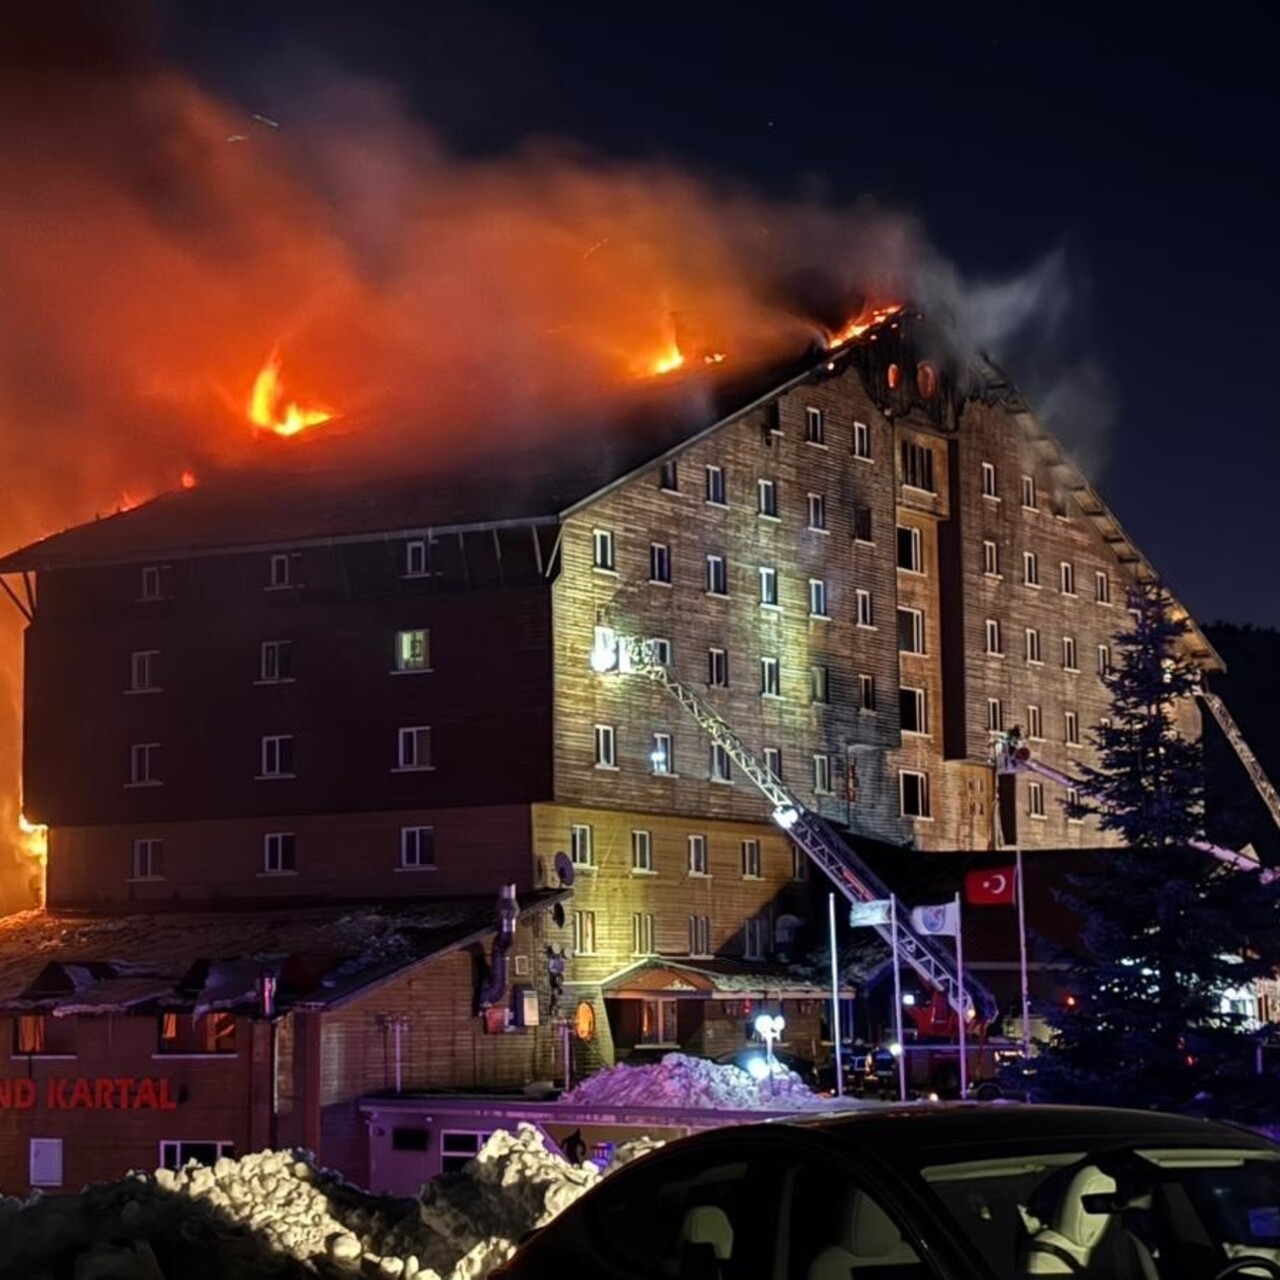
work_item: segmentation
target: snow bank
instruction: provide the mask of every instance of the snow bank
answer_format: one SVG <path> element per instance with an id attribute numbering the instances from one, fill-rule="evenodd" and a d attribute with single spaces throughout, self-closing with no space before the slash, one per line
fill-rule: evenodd
<path id="1" fill-rule="evenodd" d="M 568 1103 L 727 1109 L 734 1110 L 828 1108 L 831 1100 L 813 1092 L 800 1076 L 775 1062 L 773 1074 L 758 1081 L 740 1067 L 670 1052 L 657 1062 L 634 1067 L 624 1063 L 595 1073 L 562 1097 Z"/>

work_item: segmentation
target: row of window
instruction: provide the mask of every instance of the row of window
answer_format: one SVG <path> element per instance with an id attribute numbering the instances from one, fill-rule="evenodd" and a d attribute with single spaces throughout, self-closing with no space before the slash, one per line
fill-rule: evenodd
<path id="1" fill-rule="evenodd" d="M 397 673 L 426 672 L 431 670 L 430 633 L 426 628 L 396 631 L 393 643 L 392 670 Z M 286 639 L 262 641 L 259 646 L 257 683 L 267 684 L 292 682 L 294 678 L 293 641 Z M 155 648 L 131 652 L 127 693 L 160 692 L 162 688 L 160 676 L 161 651 Z"/>
<path id="2" fill-rule="evenodd" d="M 598 913 L 593 910 L 575 910 L 573 917 L 573 951 L 578 956 L 598 955 L 599 929 Z M 750 960 L 762 960 L 767 958 L 769 934 L 768 923 L 764 917 L 752 917 L 743 922 L 741 933 L 743 958 Z M 632 912 L 632 955 L 647 956 L 656 954 L 656 919 L 652 912 Z M 707 958 L 713 956 L 711 921 L 709 916 L 696 914 L 688 916 L 688 956 Z"/>
<path id="3" fill-rule="evenodd" d="M 167 1011 L 157 1015 L 157 1053 L 175 1055 L 227 1055 L 236 1053 L 236 1017 L 229 1011 L 215 1011 L 196 1017 L 187 1012 Z M 76 1019 L 41 1013 L 21 1015 L 14 1019 L 12 1053 L 23 1056 L 72 1057 L 76 1055 Z"/>
<path id="4" fill-rule="evenodd" d="M 643 875 L 657 875 L 654 859 L 652 831 L 645 829 L 632 829 L 630 843 L 632 872 Z M 595 868 L 594 829 L 590 824 L 573 824 L 571 828 L 571 860 L 579 867 Z M 705 834 L 689 834 L 687 838 L 687 874 L 701 877 L 710 876 L 707 838 Z M 743 879 L 760 879 L 763 875 L 761 842 L 753 837 L 740 840 L 739 867 Z M 795 846 L 791 846 L 792 858 L 791 876 L 794 880 L 807 879 L 807 862 L 802 852 Z"/>
<path id="5" fill-rule="evenodd" d="M 435 834 L 433 826 L 413 825 L 400 828 L 398 835 L 398 867 L 403 870 L 417 870 L 430 869 L 436 867 Z M 262 837 L 262 874 L 289 874 L 297 871 L 297 838 L 294 832 L 269 832 Z M 165 877 L 165 841 L 158 837 L 139 837 L 132 842 L 131 878 L 135 880 L 157 880 Z"/>
<path id="6" fill-rule="evenodd" d="M 1005 656 L 1001 623 L 995 619 L 986 619 L 984 625 L 984 652 L 991 656 Z M 1024 657 L 1029 664 L 1043 664 L 1043 650 L 1040 628 L 1024 628 Z M 1074 636 L 1062 636 L 1061 641 L 1061 661 L 1063 670 L 1070 672 L 1079 672 L 1077 646 Z M 1112 672 L 1112 658 L 1110 644 L 1102 643 L 1096 646 L 1097 673 L 1102 677 Z"/>
<path id="7" fill-rule="evenodd" d="M 983 570 L 986 577 L 1002 577 L 998 544 L 990 539 L 982 542 Z M 1038 590 L 1041 586 L 1039 559 L 1037 553 L 1024 550 L 1022 582 L 1026 586 Z M 1068 560 L 1059 563 L 1058 588 L 1061 594 L 1071 597 L 1077 596 L 1075 565 Z M 1108 572 L 1099 569 L 1094 576 L 1094 598 L 1097 603 L 1107 605 L 1111 604 L 1111 588 Z"/>
<path id="8" fill-rule="evenodd" d="M 980 464 L 981 490 L 982 498 L 998 503 L 1002 500 L 998 488 L 996 467 L 994 463 L 985 461 Z M 1020 503 L 1023 509 L 1033 511 L 1039 509 L 1039 496 L 1038 487 L 1034 476 L 1024 473 L 1019 476 L 1019 491 Z M 1054 495 L 1054 513 L 1064 519 L 1066 515 L 1065 505 L 1061 497 Z"/>
<path id="9" fill-rule="evenodd" d="M 1034 741 L 1045 741 L 1042 707 L 1029 703 L 1026 707 L 1026 720 L 1023 728 L 1028 739 Z M 993 732 L 1004 732 L 1006 724 L 1005 706 L 1002 699 L 990 696 L 987 700 L 987 729 Z M 1063 741 L 1066 746 L 1082 746 L 1078 713 L 1072 709 L 1063 712 Z M 1103 720 L 1103 725 L 1110 722 Z"/>
<path id="10" fill-rule="evenodd" d="M 431 726 L 402 726 L 397 730 L 394 772 L 427 772 L 433 769 Z M 294 734 L 263 735 L 260 741 L 259 771 L 255 776 L 257 780 L 288 779 L 295 778 Z M 159 742 L 131 743 L 128 787 L 143 787 L 164 785 L 160 774 L 160 755 L 163 744 Z"/>

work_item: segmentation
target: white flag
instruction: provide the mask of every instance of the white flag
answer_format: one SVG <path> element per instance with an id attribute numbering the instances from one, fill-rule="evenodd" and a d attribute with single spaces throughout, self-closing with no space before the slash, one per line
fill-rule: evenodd
<path id="1" fill-rule="evenodd" d="M 853 927 L 888 925 L 891 919 L 891 905 L 889 899 L 853 903 L 849 907 L 849 924 Z"/>
<path id="2" fill-rule="evenodd" d="M 912 925 L 919 934 L 929 935 L 957 936 L 959 930 L 959 912 L 957 904 L 953 901 L 941 904 L 920 906 L 912 909 L 910 915 Z"/>

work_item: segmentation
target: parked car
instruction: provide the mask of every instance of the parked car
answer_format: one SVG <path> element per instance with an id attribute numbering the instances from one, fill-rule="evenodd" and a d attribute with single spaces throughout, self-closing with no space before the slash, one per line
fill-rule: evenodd
<path id="1" fill-rule="evenodd" d="M 1000 1280 L 1055 1273 L 1111 1280 L 1227 1280 L 1236 1275 L 1280 1279 L 1280 1145 L 1227 1125 L 1151 1112 L 1020 1104 L 959 1103 L 886 1108 L 707 1131 L 672 1144 L 620 1168 L 528 1240 L 495 1275 L 507 1280 L 578 1276 L 607 1280 L 672 1277 L 712 1280 Z"/>

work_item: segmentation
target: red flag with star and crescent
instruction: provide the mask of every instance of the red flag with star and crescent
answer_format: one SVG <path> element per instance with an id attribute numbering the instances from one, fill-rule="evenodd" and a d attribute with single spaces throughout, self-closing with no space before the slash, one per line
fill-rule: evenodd
<path id="1" fill-rule="evenodd" d="M 1016 870 L 1013 864 L 1009 866 L 971 870 L 966 873 L 964 883 L 964 898 L 967 904 L 977 906 L 1014 905 L 1016 900 Z"/>

